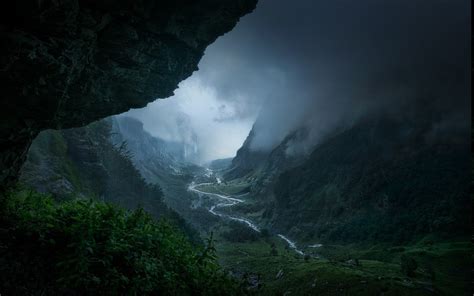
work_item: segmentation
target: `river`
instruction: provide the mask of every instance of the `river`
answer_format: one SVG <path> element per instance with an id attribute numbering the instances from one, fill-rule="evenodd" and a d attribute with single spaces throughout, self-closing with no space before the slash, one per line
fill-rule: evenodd
<path id="1" fill-rule="evenodd" d="M 202 191 L 196 188 L 197 187 L 205 185 L 213 185 L 213 183 L 201 183 L 197 184 L 193 182 L 189 185 L 188 190 L 197 194 L 202 195 L 208 196 L 212 198 L 211 200 L 218 200 L 218 202 L 210 207 L 208 210 L 211 214 L 219 217 L 228 219 L 240 222 L 246 224 L 248 227 L 257 232 L 261 232 L 258 226 L 251 221 L 245 218 L 232 216 L 218 212 L 217 209 L 225 207 L 230 207 L 240 203 L 246 202 L 236 196 L 232 196 L 215 193 L 211 193 Z M 295 242 L 292 241 L 288 238 L 282 234 L 277 234 L 278 237 L 286 242 L 290 248 L 294 250 L 298 254 L 304 256 L 305 254 L 302 250 L 298 249 Z"/>

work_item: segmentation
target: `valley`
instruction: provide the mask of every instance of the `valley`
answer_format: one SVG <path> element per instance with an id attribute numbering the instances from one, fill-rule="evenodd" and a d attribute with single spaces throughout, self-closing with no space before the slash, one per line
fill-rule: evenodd
<path id="1" fill-rule="evenodd" d="M 2 2 L 0 12 L 2 104 L 0 126 L 0 295 L 39 296 L 117 295 L 212 296 L 471 296 L 473 291 L 473 144 L 471 90 L 471 11 L 469 1 L 369 0 L 365 1 L 263 0 L 21 0 Z"/>
<path id="2" fill-rule="evenodd" d="M 468 287 L 468 278 L 459 277 L 470 268 L 463 260 L 470 249 L 469 243 L 453 241 L 449 243 L 434 242 L 427 239 L 411 244 L 394 246 L 387 244 L 361 245 L 354 244 L 342 245 L 329 244 L 325 245 L 317 243 L 300 245 L 271 229 L 254 224 L 252 218 L 258 220 L 254 213 L 244 212 L 245 205 L 254 202 L 249 192 L 245 192 L 249 185 L 236 182 L 218 182 L 220 171 L 216 174 L 208 171 L 206 176 L 197 176 L 196 179 L 208 181 L 201 183 L 191 183 L 188 190 L 194 193 L 200 201 L 200 206 L 206 208 L 211 215 L 217 216 L 222 220 L 209 230 L 213 235 L 219 260 L 224 268 L 248 283 L 250 292 L 260 295 L 437 295 L 461 295 Z M 401 263 L 405 257 L 415 260 L 421 265 L 413 276 L 407 276 Z M 452 270 L 448 265 L 458 263 L 458 270 Z"/>
<path id="3" fill-rule="evenodd" d="M 185 160 L 184 147 L 152 136 L 144 131 L 141 123 L 129 118 L 119 117 L 102 121 L 80 129 L 44 132 L 34 143 L 22 172 L 22 181 L 36 190 L 50 192 L 60 201 L 93 196 L 132 209 L 143 207 L 157 219 L 165 218 L 171 221 L 195 243 L 201 245 L 211 237 L 217 260 L 224 270 L 240 281 L 247 292 L 262 295 L 463 295 L 469 288 L 470 252 L 471 246 L 463 236 L 453 232 L 449 235 L 443 232 L 438 221 L 452 224 L 466 216 L 454 217 L 448 211 L 436 219 L 439 230 L 408 236 L 411 231 L 394 222 L 385 226 L 379 225 L 381 221 L 356 224 L 350 220 L 358 217 L 357 207 L 346 202 L 337 189 L 342 190 L 348 181 L 340 183 L 341 176 L 353 176 L 358 169 L 357 159 L 362 153 L 354 154 L 352 172 L 344 173 L 338 165 L 337 154 L 352 157 L 351 152 L 344 148 L 346 137 L 355 135 L 364 138 L 367 134 L 358 129 L 343 133 L 321 145 L 302 163 L 301 159 L 289 158 L 285 152 L 287 139 L 266 155 L 256 154 L 244 144 L 234 159 L 200 166 Z M 463 180 L 454 178 L 449 169 L 462 163 L 454 157 L 438 153 L 438 158 L 446 161 L 435 164 L 435 169 L 444 168 L 443 179 L 452 192 L 462 192 L 463 187 L 453 188 Z M 324 235 L 323 227 L 355 227 L 352 232 L 364 232 L 365 236 L 354 241 L 351 237 Z M 393 166 L 392 173 L 385 175 L 394 182 L 379 184 L 389 193 L 393 184 L 401 181 L 398 165 L 386 164 L 386 168 Z M 391 214 L 390 206 L 399 209 L 404 205 L 392 205 L 382 198 L 386 218 L 399 219 L 399 214 Z M 285 193 L 285 182 L 295 186 L 291 191 L 300 194 L 282 198 Z M 421 197 L 412 195 L 418 203 L 433 207 L 436 203 L 427 204 Z M 351 206 L 354 212 L 340 212 L 333 210 Z M 304 187 L 319 180 L 320 184 L 309 191 Z M 394 240 L 394 228 L 406 238 Z M 303 180 L 313 176 L 307 183 L 294 184 L 292 179 Z M 363 190 L 368 194 L 380 194 L 369 187 Z M 332 157 L 334 167 L 330 167 L 324 160 Z M 314 158 L 317 164 L 317 171 L 310 168 Z M 417 187 L 436 186 L 431 182 Z M 372 206 L 370 200 L 365 200 L 365 207 Z M 440 204 L 444 201 L 440 195 L 436 202 Z M 405 215 L 404 223 L 413 217 Z M 297 197 L 298 203 L 288 202 Z M 323 188 L 323 194 L 317 191 Z"/>

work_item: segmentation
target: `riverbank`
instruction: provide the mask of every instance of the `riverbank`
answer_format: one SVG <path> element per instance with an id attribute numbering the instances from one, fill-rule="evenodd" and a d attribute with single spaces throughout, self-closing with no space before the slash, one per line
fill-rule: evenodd
<path id="1" fill-rule="evenodd" d="M 204 186 L 208 186 L 208 188 L 213 188 L 213 183 L 195 183 L 193 182 L 189 185 L 188 190 L 195 193 L 199 195 L 204 195 L 210 197 L 217 202 L 213 205 L 207 210 L 212 214 L 221 218 L 239 222 L 244 224 L 254 231 L 260 233 L 261 231 L 259 227 L 254 223 L 248 219 L 242 217 L 238 217 L 218 212 L 218 208 L 231 207 L 239 203 L 243 203 L 246 201 L 235 196 L 227 195 L 223 193 L 209 192 L 198 189 Z M 291 240 L 282 234 L 276 234 L 276 237 L 280 238 L 288 244 L 289 249 L 291 249 L 297 254 L 303 256 L 307 255 L 303 251 L 298 248 L 295 242 Z M 217 184 L 221 183 L 220 179 L 216 176 Z M 322 246 L 320 243 L 316 245 Z M 240 197 L 241 195 L 237 195 Z"/>
<path id="2" fill-rule="evenodd" d="M 237 205 L 242 206 L 251 201 L 247 195 L 242 192 L 242 188 L 224 186 L 215 182 L 192 183 L 187 189 L 208 200 L 205 206 L 209 214 L 219 218 L 220 223 L 212 228 L 219 260 L 223 267 L 239 277 L 246 279 L 258 295 L 282 295 L 286 293 L 293 295 L 468 295 L 470 279 L 463 276 L 470 271 L 470 247 L 469 243 L 423 241 L 405 246 L 359 246 L 323 245 L 316 243 L 300 246 L 282 234 L 274 233 L 266 229 L 262 229 L 242 213 L 235 209 Z M 413 260 L 417 266 L 412 275 L 408 275 L 403 266 L 402 260 Z"/>

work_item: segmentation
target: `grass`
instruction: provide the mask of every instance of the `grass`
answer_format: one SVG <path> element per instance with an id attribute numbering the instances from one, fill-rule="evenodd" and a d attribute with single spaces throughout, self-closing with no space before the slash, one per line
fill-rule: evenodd
<path id="1" fill-rule="evenodd" d="M 230 182 L 226 184 L 223 183 L 217 184 L 201 185 L 196 187 L 197 189 L 205 192 L 221 194 L 230 195 L 237 195 L 247 193 L 249 189 L 249 185 L 246 183 L 236 183 Z"/>
<path id="2" fill-rule="evenodd" d="M 285 247 L 286 243 L 275 237 L 261 238 L 256 241 L 236 243 L 227 241 L 218 234 L 229 229 L 225 226 L 221 226 L 216 233 L 216 247 L 221 265 L 238 275 L 250 278 L 261 283 L 255 290 L 258 295 L 428 295 L 470 295 L 471 255 L 472 251 L 469 239 L 463 238 L 449 242 L 429 237 L 408 245 L 396 246 L 388 244 L 346 245 L 325 245 L 319 248 L 306 248 L 305 253 L 317 255 L 324 259 L 312 258 L 308 260 Z M 229 184 L 201 186 L 200 190 L 214 193 L 233 194 L 248 184 L 235 182 Z M 418 266 L 413 277 L 409 277 L 402 271 L 400 263 L 402 255 L 408 256 L 416 261 Z M 242 213 L 247 212 L 244 208 L 252 206 L 252 200 L 232 208 Z M 269 253 L 273 242 L 278 252 L 278 256 L 273 256 Z M 352 264 L 356 258 L 360 265 Z M 277 278 L 278 273 L 284 274 Z"/>
<path id="3" fill-rule="evenodd" d="M 472 250 L 470 242 L 466 241 L 450 242 L 425 242 L 423 240 L 412 245 L 400 246 L 375 245 L 371 247 L 362 247 L 353 245 L 345 246 L 325 246 L 317 250 L 327 258 L 336 261 L 348 260 L 348 258 L 356 258 L 370 260 L 374 260 L 388 264 L 400 264 L 400 259 L 403 254 L 415 259 L 419 266 L 417 276 L 423 278 L 428 281 L 444 295 L 467 295 L 470 288 L 470 269 L 472 265 L 472 261 L 471 256 Z"/>
<path id="4" fill-rule="evenodd" d="M 254 242 L 234 243 L 228 242 L 220 236 L 218 231 L 216 237 L 216 249 L 222 265 L 236 274 L 243 276 L 252 276 L 260 281 L 260 287 L 254 289 L 258 295 L 469 295 L 470 285 L 469 273 L 470 261 L 462 260 L 470 254 L 470 246 L 466 243 L 439 243 L 428 246 L 418 245 L 390 248 L 382 246 L 378 246 L 373 249 L 339 246 L 326 246 L 317 249 L 322 258 L 313 257 L 307 260 L 290 249 L 285 248 L 286 243 L 276 237 L 262 238 Z M 399 259 L 402 253 L 414 257 L 419 265 L 414 277 L 407 277 L 401 270 Z M 278 256 L 274 256 L 269 253 L 273 242 L 278 252 Z M 360 260 L 358 266 L 347 260 L 356 258 Z M 433 272 L 427 268 L 429 262 L 432 266 Z"/>

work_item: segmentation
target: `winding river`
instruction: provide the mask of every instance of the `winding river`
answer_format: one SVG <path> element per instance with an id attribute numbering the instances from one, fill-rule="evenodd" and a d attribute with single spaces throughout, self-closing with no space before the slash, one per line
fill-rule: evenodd
<path id="1" fill-rule="evenodd" d="M 240 222 L 246 224 L 248 227 L 257 232 L 261 232 L 258 226 L 251 221 L 247 219 L 233 216 L 221 213 L 217 211 L 220 208 L 233 206 L 239 203 L 244 203 L 245 201 L 237 197 L 244 195 L 232 196 L 215 193 L 211 193 L 202 191 L 196 188 L 197 187 L 205 185 L 212 185 L 215 183 L 201 183 L 197 184 L 193 182 L 189 185 L 188 190 L 197 194 L 206 196 L 210 197 L 214 200 L 219 200 L 216 204 L 211 206 L 208 210 L 210 213 L 216 216 Z M 285 236 L 281 234 L 277 234 L 278 237 L 286 242 L 290 248 L 294 250 L 298 254 L 303 256 L 306 254 L 301 250 L 297 248 L 296 243 Z M 219 183 L 220 180 L 218 178 L 217 181 Z"/>

